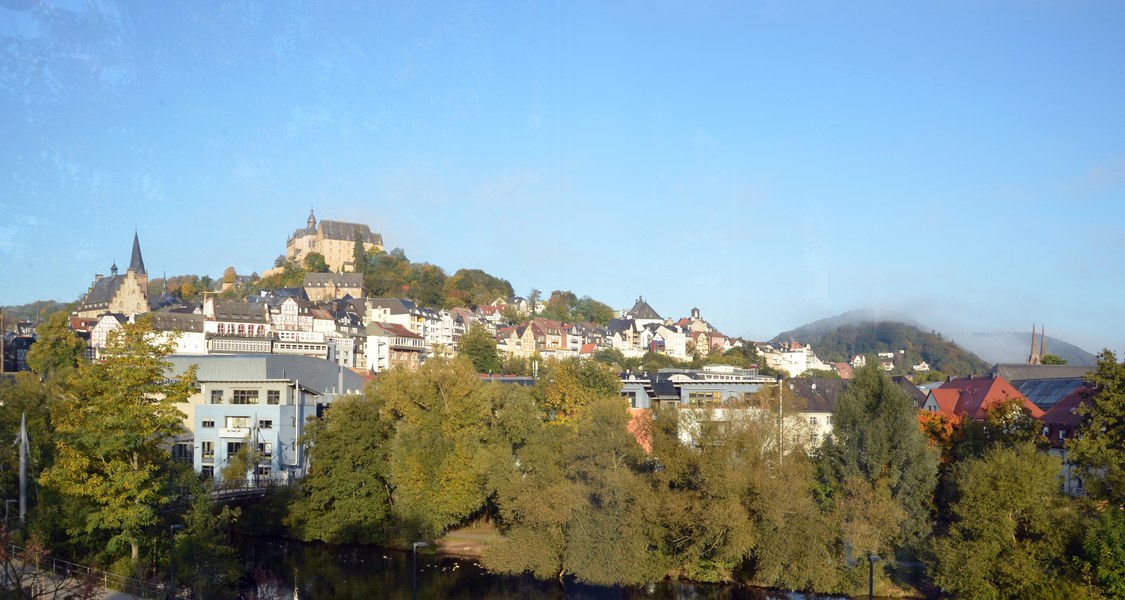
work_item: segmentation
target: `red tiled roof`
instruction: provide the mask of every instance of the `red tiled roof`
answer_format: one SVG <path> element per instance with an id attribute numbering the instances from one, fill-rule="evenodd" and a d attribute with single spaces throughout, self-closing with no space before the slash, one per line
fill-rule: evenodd
<path id="1" fill-rule="evenodd" d="M 939 412 L 950 416 L 954 415 L 958 400 L 960 396 L 960 391 L 955 389 L 939 389 L 932 389 L 930 392 L 939 408 Z"/>
<path id="2" fill-rule="evenodd" d="M 1074 426 L 1078 425 L 1082 420 L 1081 416 L 1075 413 L 1075 409 L 1086 402 L 1086 398 L 1090 391 L 1088 387 L 1083 386 L 1075 390 L 1063 399 L 1056 403 L 1045 413 L 1041 419 L 1044 423 Z"/>
<path id="3" fill-rule="evenodd" d="M 1014 398 L 1020 400 L 1023 406 L 1028 409 L 1032 417 L 1038 419 L 1042 417 L 1044 413 L 1041 409 L 1025 397 L 1008 382 L 1001 377 L 991 377 L 969 378 L 952 380 L 942 385 L 938 390 L 954 390 L 959 393 L 954 410 L 954 414 L 966 415 L 973 419 L 984 419 L 988 408 L 997 403 Z"/>

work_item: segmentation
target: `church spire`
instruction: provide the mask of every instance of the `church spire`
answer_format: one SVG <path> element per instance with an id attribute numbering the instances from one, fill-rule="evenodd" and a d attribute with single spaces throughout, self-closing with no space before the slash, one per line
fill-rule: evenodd
<path id="1" fill-rule="evenodd" d="M 1041 357 L 1036 345 L 1036 329 L 1033 323 L 1032 331 L 1030 353 L 1027 362 L 1030 365 L 1036 365 L 1041 364 Z"/>
<path id="2" fill-rule="evenodd" d="M 139 275 L 147 275 L 144 265 L 139 243 L 137 231 L 135 230 L 131 259 L 128 270 L 132 271 Z"/>
<path id="3" fill-rule="evenodd" d="M 1040 329 L 1040 344 L 1039 353 L 1040 359 L 1046 355 L 1045 340 L 1045 326 L 1041 324 Z"/>

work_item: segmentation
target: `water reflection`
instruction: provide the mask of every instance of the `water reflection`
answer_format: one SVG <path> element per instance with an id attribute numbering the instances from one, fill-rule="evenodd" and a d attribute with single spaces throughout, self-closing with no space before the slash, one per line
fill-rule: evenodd
<path id="1" fill-rule="evenodd" d="M 344 598 L 365 598 L 410 599 L 412 595 L 411 553 L 364 546 L 331 546 L 320 544 L 307 544 L 280 539 L 244 537 L 237 540 L 247 574 L 245 595 L 264 599 L 313 600 Z M 797 600 L 807 598 L 802 594 L 789 594 L 756 589 L 668 582 L 640 588 L 590 586 L 571 581 L 564 584 L 537 580 L 528 576 L 506 576 L 489 573 L 476 560 L 418 554 L 418 600 L 507 600 L 511 599 L 560 600 Z"/>

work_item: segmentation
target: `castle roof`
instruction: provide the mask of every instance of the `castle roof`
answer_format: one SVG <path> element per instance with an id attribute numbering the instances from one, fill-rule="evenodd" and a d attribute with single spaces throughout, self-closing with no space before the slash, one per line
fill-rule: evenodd
<path id="1" fill-rule="evenodd" d="M 626 317 L 633 319 L 639 319 L 644 320 L 651 319 L 662 320 L 662 317 L 647 303 L 643 299 L 643 297 L 639 297 L 633 308 L 626 313 Z"/>
<path id="2" fill-rule="evenodd" d="M 146 275 L 146 272 L 142 256 L 137 232 L 135 230 L 130 264 L 128 269 L 137 274 Z"/>

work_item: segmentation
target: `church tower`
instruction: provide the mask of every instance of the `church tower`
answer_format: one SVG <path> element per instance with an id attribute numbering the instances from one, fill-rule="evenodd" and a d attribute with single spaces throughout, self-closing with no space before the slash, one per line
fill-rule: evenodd
<path id="1" fill-rule="evenodd" d="M 135 274 L 141 287 L 147 292 L 147 286 L 148 280 L 139 243 L 139 239 L 137 231 L 135 229 L 131 258 L 128 271 Z"/>

